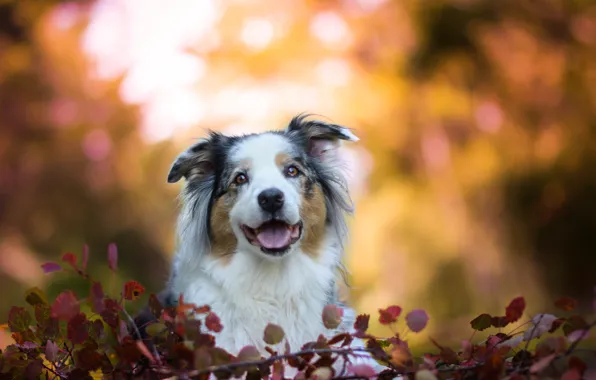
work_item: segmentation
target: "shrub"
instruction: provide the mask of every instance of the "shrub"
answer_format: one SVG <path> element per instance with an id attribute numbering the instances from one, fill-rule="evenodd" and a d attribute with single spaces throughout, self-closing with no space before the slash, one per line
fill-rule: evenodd
<path id="1" fill-rule="evenodd" d="M 217 346 L 214 334 L 223 329 L 219 319 L 208 307 L 186 304 L 181 296 L 176 307 L 164 308 L 153 293 L 149 298 L 149 307 L 158 320 L 145 327 L 153 343 L 132 339 L 136 329 L 124 301 L 136 301 L 146 290 L 136 281 L 127 281 L 116 299 L 105 294 L 101 283 L 92 278 L 85 270 L 89 252 L 85 248 L 80 265 L 75 254 L 68 253 L 62 256 L 63 264 L 49 262 L 41 265 L 45 272 L 70 271 L 88 280 L 90 285 L 89 297 L 79 300 L 72 291 L 63 291 L 50 303 L 41 289 L 35 288 L 26 291 L 25 300 L 32 307 L 33 315 L 26 308 L 15 306 L 10 309 L 7 326 L 15 341 L 0 354 L 0 379 L 41 378 L 49 379 L 128 378 L 207 378 L 212 374 L 221 379 L 245 374 L 248 379 L 267 378 L 281 379 L 287 365 L 300 370 L 295 378 L 339 379 L 372 378 L 393 378 L 401 374 L 416 379 L 456 378 L 473 379 L 519 379 L 543 377 L 573 379 L 596 379 L 596 371 L 579 355 L 578 344 L 586 337 L 596 321 L 589 323 L 580 315 L 571 313 L 576 309 L 576 301 L 567 297 L 556 300 L 555 305 L 569 316 L 557 317 L 550 314 L 539 314 L 507 333 L 502 332 L 504 328 L 523 319 L 526 304 L 523 297 L 513 299 L 502 315 L 481 314 L 469 323 L 474 331 L 497 329 L 484 340 L 475 344 L 471 339 L 465 340 L 457 351 L 430 338 L 436 348 L 435 352 L 415 357 L 409 348 L 404 334 L 394 333 L 388 338 L 374 337 L 367 332 L 371 316 L 364 314 L 357 317 L 353 333 L 340 333 L 328 339 L 321 336 L 316 342 L 306 342 L 299 352 L 277 352 L 268 346 L 268 356 L 263 357 L 255 347 L 245 346 L 236 357 Z M 386 368 L 379 373 L 367 364 L 348 365 L 336 374 L 331 366 L 340 357 L 347 361 L 365 353 L 370 354 Z M 410 310 L 404 317 L 406 332 L 419 333 L 426 327 L 429 318 L 425 310 Z M 393 305 L 378 311 L 378 321 L 396 331 L 395 327 L 403 313 L 401 307 Z M 341 309 L 328 305 L 322 312 L 323 324 L 329 329 L 337 327 L 342 318 Z M 266 344 L 273 345 L 283 342 L 284 333 L 280 326 L 269 324 L 262 335 Z M 118 255 L 115 245 L 109 245 L 108 261 L 111 271 L 116 271 Z M 366 348 L 350 347 L 355 337 L 366 340 Z M 94 313 L 87 315 L 80 310 L 83 303 L 87 303 Z M 191 316 L 205 315 L 204 324 Z M 596 352 L 588 351 L 589 355 L 596 357 Z"/>

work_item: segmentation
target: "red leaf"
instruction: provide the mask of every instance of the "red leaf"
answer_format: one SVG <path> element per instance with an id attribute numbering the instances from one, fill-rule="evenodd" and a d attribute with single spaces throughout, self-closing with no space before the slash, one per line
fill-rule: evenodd
<path id="1" fill-rule="evenodd" d="M 555 300 L 555 305 L 556 307 L 565 311 L 571 311 L 575 309 L 577 305 L 577 301 L 575 299 L 568 297 L 565 297 L 567 296 L 559 298 L 556 302 Z"/>
<path id="2" fill-rule="evenodd" d="M 481 331 L 482 331 L 486 329 L 491 326 L 492 322 L 492 318 L 491 315 L 485 313 L 480 315 L 474 319 L 470 322 L 471 326 L 474 330 Z"/>
<path id="3" fill-rule="evenodd" d="M 45 274 L 46 274 L 62 270 L 62 268 L 59 264 L 52 262 L 47 262 L 41 265 L 41 266 Z"/>
<path id="4" fill-rule="evenodd" d="M 93 309 L 95 313 L 101 314 L 105 307 L 104 300 L 104 295 L 101 283 L 97 282 L 93 282 L 91 289 L 91 297 Z"/>
<path id="5" fill-rule="evenodd" d="M 416 309 L 409 312 L 406 316 L 406 322 L 409 329 L 413 332 L 417 333 L 421 331 L 425 328 L 427 324 L 429 319 L 428 315 L 425 310 L 420 309 Z"/>
<path id="6" fill-rule="evenodd" d="M 561 380 L 581 380 L 582 378 L 581 373 L 576 369 L 569 369 L 562 375 Z"/>
<path id="7" fill-rule="evenodd" d="M 78 301 L 76 297 L 72 291 L 66 291 L 59 294 L 56 298 L 52 306 L 51 316 L 60 320 L 69 320 L 78 314 L 80 310 L 80 306 Z"/>
<path id="8" fill-rule="evenodd" d="M 52 341 L 48 340 L 46 344 L 45 351 L 45 355 L 47 360 L 51 362 L 55 362 L 57 359 L 58 350 L 58 346 Z"/>
<path id="9" fill-rule="evenodd" d="M 396 322 L 402 310 L 401 307 L 393 305 L 385 309 L 379 309 L 379 322 L 384 325 L 387 325 Z"/>
<path id="10" fill-rule="evenodd" d="M 118 252 L 117 247 L 115 243 L 110 243 L 108 247 L 108 260 L 109 268 L 113 271 L 115 272 L 117 268 L 118 254 Z"/>
<path id="11" fill-rule="evenodd" d="M 218 333 L 222 331 L 223 327 L 219 318 L 215 313 L 211 312 L 206 316 L 205 321 L 205 326 L 211 331 Z"/>
<path id="12" fill-rule="evenodd" d="M 334 329 L 338 327 L 341 323 L 343 316 L 343 309 L 333 304 L 329 304 L 324 307 L 322 314 L 322 318 L 324 325 L 327 329 Z"/>
<path id="13" fill-rule="evenodd" d="M 68 321 L 67 328 L 67 336 L 73 344 L 83 344 L 89 335 L 89 330 L 90 324 L 86 317 L 85 313 L 79 313 Z"/>
<path id="14" fill-rule="evenodd" d="M 31 318 L 30 314 L 25 308 L 13 306 L 9 311 L 8 320 L 8 326 L 12 332 L 22 332 L 26 331 L 31 323 Z"/>
<path id="15" fill-rule="evenodd" d="M 554 333 L 559 327 L 563 325 L 563 324 L 566 320 L 566 318 L 558 318 L 552 322 L 552 324 L 549 330 L 549 333 Z"/>
<path id="16" fill-rule="evenodd" d="M 507 326 L 510 322 L 506 316 L 500 316 L 496 317 L 492 317 L 492 319 L 491 323 L 493 327 L 499 328 L 503 328 Z"/>
<path id="17" fill-rule="evenodd" d="M 362 334 L 366 332 L 369 326 L 370 315 L 368 314 L 360 314 L 362 315 L 358 315 L 354 324 L 354 328 L 357 332 L 362 333 Z"/>
<path id="18" fill-rule="evenodd" d="M 141 295 L 145 292 L 145 288 L 139 283 L 136 281 L 129 281 L 125 283 L 124 288 L 124 298 L 127 300 L 135 300 L 139 299 Z"/>
<path id="19" fill-rule="evenodd" d="M 82 260 L 82 264 L 81 265 L 83 270 L 86 270 L 87 265 L 89 257 L 89 248 L 87 244 L 85 244 L 83 248 Z"/>
<path id="20" fill-rule="evenodd" d="M 521 318 L 525 309 L 526 305 L 524 297 L 518 297 L 511 301 L 511 302 L 506 309 L 506 317 L 509 322 L 515 322 Z"/>
<path id="21" fill-rule="evenodd" d="M 77 258 L 73 253 L 67 252 L 62 256 L 62 260 L 65 262 L 69 263 L 73 268 L 77 269 Z"/>

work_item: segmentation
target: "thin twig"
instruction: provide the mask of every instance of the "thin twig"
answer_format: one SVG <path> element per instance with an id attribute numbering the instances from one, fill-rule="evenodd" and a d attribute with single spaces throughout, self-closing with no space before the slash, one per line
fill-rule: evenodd
<path id="1" fill-rule="evenodd" d="M 63 376 L 52 369 L 45 364 L 42 363 L 42 366 L 47 370 L 56 376 L 61 379 L 65 379 L 67 378 Z"/>

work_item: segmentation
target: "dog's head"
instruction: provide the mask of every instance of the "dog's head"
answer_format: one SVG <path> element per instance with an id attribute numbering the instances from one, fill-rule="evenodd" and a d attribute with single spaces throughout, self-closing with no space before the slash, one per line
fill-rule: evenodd
<path id="1" fill-rule="evenodd" d="M 193 145 L 177 157 L 170 170 L 167 182 L 174 183 L 184 177 L 187 182 L 184 192 L 186 215 L 182 216 L 184 227 L 193 229 L 188 236 L 192 239 L 202 239 L 209 244 L 211 253 L 218 255 L 230 255 L 239 250 L 251 252 L 263 257 L 279 258 L 299 248 L 304 253 L 314 256 L 329 231 L 335 231 L 341 235 L 345 228 L 344 213 L 351 212 L 351 201 L 337 159 L 337 150 L 340 140 L 358 141 L 357 137 L 348 129 L 337 125 L 315 120 L 307 120 L 305 115 L 294 117 L 285 130 L 238 136 L 227 136 L 213 132 L 206 138 Z"/>

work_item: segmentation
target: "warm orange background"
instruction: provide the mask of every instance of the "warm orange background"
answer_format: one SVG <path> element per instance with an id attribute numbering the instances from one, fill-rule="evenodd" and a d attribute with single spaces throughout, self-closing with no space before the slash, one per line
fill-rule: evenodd
<path id="1" fill-rule="evenodd" d="M 90 244 L 92 272 L 110 281 L 106 258 L 107 243 L 115 241 L 120 249 L 118 284 L 132 278 L 157 292 L 165 279 L 172 250 L 178 185 L 166 185 L 167 170 L 177 153 L 210 128 L 236 134 L 283 127 L 292 115 L 306 110 L 353 128 L 362 141 L 343 150 L 351 172 L 351 188 L 357 206 L 347 264 L 352 273 L 351 298 L 359 311 L 375 313 L 377 308 L 391 304 L 426 309 L 432 317 L 428 332 L 438 339 L 457 341 L 467 335 L 470 319 L 481 312 L 500 312 L 510 299 L 521 294 L 528 299 L 528 314 L 549 310 L 552 300 L 567 293 L 589 305 L 596 282 L 596 176 L 596 8 L 591 1 L 569 0 L 508 1 L 476 0 L 309 0 L 105 0 L 70 2 L 26 0 L 0 2 L 0 281 L 0 313 L 5 316 L 11 304 L 23 304 L 21 293 L 32 285 L 46 288 L 51 297 L 65 286 L 74 286 L 82 298 L 88 291 L 87 283 L 62 275 L 43 276 L 39 265 L 68 251 L 80 254 L 84 243 Z"/>

